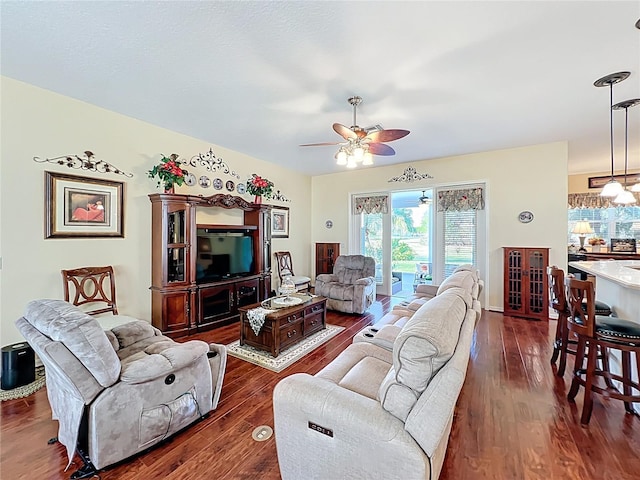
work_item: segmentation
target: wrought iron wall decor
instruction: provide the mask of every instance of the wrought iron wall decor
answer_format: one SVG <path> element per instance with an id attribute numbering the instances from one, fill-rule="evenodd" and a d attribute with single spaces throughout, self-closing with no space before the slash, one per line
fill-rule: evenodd
<path id="1" fill-rule="evenodd" d="M 405 169 L 403 174 L 399 176 L 390 178 L 388 181 L 389 183 L 394 182 L 407 182 L 405 183 L 415 182 L 424 179 L 430 179 L 435 178 L 427 173 L 422 174 L 418 173 L 414 167 L 410 166 Z"/>
<path id="2" fill-rule="evenodd" d="M 94 157 L 94 153 L 90 151 L 84 151 L 84 157 L 76 155 L 65 155 L 53 158 L 48 158 L 42 159 L 38 156 L 32 158 L 38 163 L 43 163 L 47 162 L 66 166 L 69 168 L 78 169 L 102 173 L 113 173 L 123 175 L 129 178 L 133 177 L 133 173 L 128 173 L 123 171 L 111 164 L 103 160 L 96 160 Z"/>
<path id="3" fill-rule="evenodd" d="M 221 158 L 217 157 L 211 148 L 207 153 L 200 153 L 192 157 L 188 164 L 193 167 L 201 166 L 205 167 L 207 171 L 221 171 L 226 174 L 234 177 L 240 180 L 241 176 L 231 169 Z"/>
<path id="4" fill-rule="evenodd" d="M 271 199 L 278 201 L 288 202 L 292 201 L 282 194 L 280 190 L 276 190 L 275 193 L 273 193 L 272 192 Z"/>

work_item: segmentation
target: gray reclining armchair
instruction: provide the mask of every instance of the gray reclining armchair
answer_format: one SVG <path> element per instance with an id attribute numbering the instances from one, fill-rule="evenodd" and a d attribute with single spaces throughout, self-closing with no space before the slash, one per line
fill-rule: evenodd
<path id="1" fill-rule="evenodd" d="M 163 335 L 146 321 L 138 320 L 106 330 L 102 329 L 95 319 L 63 300 L 38 300 L 28 303 L 23 317 L 15 321 L 18 328 L 45 365 L 47 391 L 53 418 L 59 422 L 58 440 L 66 447 L 70 464 L 75 452 L 79 454 L 85 464 L 70 478 L 84 478 L 92 476 L 99 470 L 149 448 L 201 418 L 217 406 L 226 365 L 226 350 L 224 346 L 195 340 L 178 343 Z"/>
<path id="2" fill-rule="evenodd" d="M 321 274 L 316 277 L 315 294 L 328 298 L 327 308 L 347 313 L 363 314 L 374 301 L 376 292 L 375 271 L 375 260 L 371 257 L 367 257 L 360 255 L 339 255 L 336 260 L 332 274 Z"/>

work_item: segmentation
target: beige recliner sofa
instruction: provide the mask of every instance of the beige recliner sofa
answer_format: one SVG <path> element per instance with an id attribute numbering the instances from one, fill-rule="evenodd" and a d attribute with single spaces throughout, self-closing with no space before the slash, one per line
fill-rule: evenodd
<path id="1" fill-rule="evenodd" d="M 376 294 L 375 269 L 375 259 L 361 255 L 339 255 L 336 260 L 332 274 L 321 274 L 316 277 L 314 293 L 327 298 L 327 308 L 341 312 L 363 314 L 373 302 Z"/>
<path id="2" fill-rule="evenodd" d="M 58 440 L 66 447 L 70 464 L 75 452 L 80 455 L 84 463 L 83 467 L 73 474 L 72 478 L 89 478 L 98 470 L 122 460 L 154 445 L 201 418 L 218 405 L 226 363 L 226 350 L 224 346 L 194 340 L 177 344 L 147 322 L 139 320 L 115 327 L 111 330 L 103 330 L 95 319 L 63 300 L 35 300 L 28 304 L 22 317 L 16 321 L 17 327 L 45 365 L 47 391 L 53 418 L 59 422 Z"/>
<path id="3" fill-rule="evenodd" d="M 454 408 L 465 378 L 475 324 L 481 313 L 481 307 L 477 299 L 477 281 L 468 281 L 469 276 L 476 276 L 476 271 L 460 274 L 450 286 L 414 312 L 408 310 L 392 317 L 396 319 L 376 332 L 388 331 L 387 342 L 369 337 L 358 338 L 333 361 L 316 375 L 294 374 L 280 381 L 274 391 L 274 414 L 277 451 L 282 480 L 313 479 L 437 479 L 442 467 L 453 420 Z"/>

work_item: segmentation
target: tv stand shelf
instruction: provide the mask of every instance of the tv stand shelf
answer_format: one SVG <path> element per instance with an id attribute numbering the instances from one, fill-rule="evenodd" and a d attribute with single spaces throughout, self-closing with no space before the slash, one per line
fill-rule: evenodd
<path id="1" fill-rule="evenodd" d="M 223 325 L 239 319 L 238 308 L 267 299 L 271 291 L 271 244 L 270 205 L 249 203 L 242 198 L 225 194 L 218 194 L 207 197 L 177 194 L 150 194 L 152 209 L 152 283 L 150 288 L 152 293 L 152 323 L 166 335 L 174 338 Z M 202 267 L 197 267 L 198 256 L 206 257 L 209 252 L 199 252 L 198 229 L 206 229 L 213 233 L 241 234 L 252 239 L 246 248 L 247 255 L 252 255 L 252 261 L 242 265 L 242 270 L 237 269 L 223 270 L 245 274 L 228 276 L 214 268 L 208 273 L 221 275 L 214 280 L 204 282 L 201 277 Z M 196 211 L 203 208 L 242 209 L 243 220 L 241 225 L 196 224 Z"/>

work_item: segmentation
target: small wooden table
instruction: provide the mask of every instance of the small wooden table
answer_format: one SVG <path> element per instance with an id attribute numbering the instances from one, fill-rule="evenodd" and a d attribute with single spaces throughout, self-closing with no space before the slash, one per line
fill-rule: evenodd
<path id="1" fill-rule="evenodd" d="M 285 308 L 278 309 L 266 315 L 264 325 L 257 336 L 254 332 L 247 317 L 247 311 L 261 306 L 261 302 L 239 308 L 240 316 L 240 345 L 246 344 L 259 349 L 269 351 L 273 357 L 277 357 L 282 350 L 298 342 L 312 334 L 322 330 L 326 327 L 326 298 L 317 296 L 305 303 Z"/>

